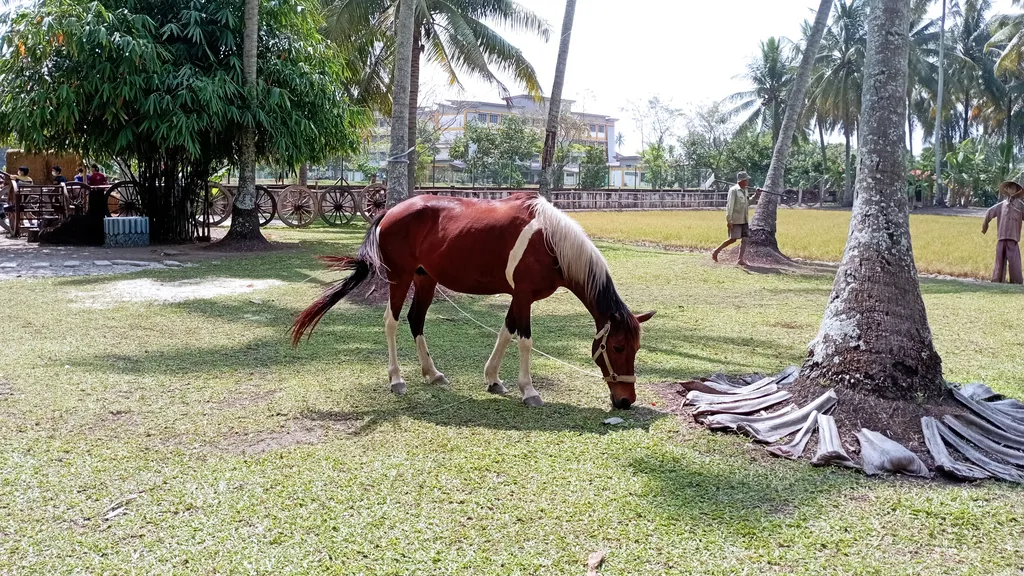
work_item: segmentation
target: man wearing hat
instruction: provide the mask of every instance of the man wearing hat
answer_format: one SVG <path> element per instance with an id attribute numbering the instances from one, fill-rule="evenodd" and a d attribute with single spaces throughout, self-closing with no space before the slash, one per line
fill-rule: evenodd
<path id="1" fill-rule="evenodd" d="M 746 171 L 739 171 L 737 175 L 737 184 L 731 187 L 728 193 L 726 212 L 727 225 L 729 237 L 712 252 L 712 259 L 717 263 L 719 252 L 737 241 L 740 241 L 740 250 L 737 265 L 746 266 L 745 256 L 746 246 L 746 239 L 749 235 L 748 215 L 749 205 L 749 199 L 747 189 L 749 177 Z"/>
<path id="2" fill-rule="evenodd" d="M 1024 284 L 1019 246 L 1022 224 L 1024 217 L 1024 188 L 1015 181 L 1006 181 L 1000 187 L 1000 193 L 1005 198 L 987 211 L 982 230 L 983 234 L 987 233 L 989 223 L 993 218 L 997 219 L 998 240 L 996 247 L 996 257 L 992 281 L 999 283 L 1005 282 L 1008 267 L 1010 283 L 1019 284 Z"/>

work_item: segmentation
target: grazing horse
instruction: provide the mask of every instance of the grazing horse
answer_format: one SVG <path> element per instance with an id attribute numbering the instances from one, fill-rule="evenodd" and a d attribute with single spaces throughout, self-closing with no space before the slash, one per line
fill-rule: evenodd
<path id="1" fill-rule="evenodd" d="M 604 258 L 577 223 L 536 194 L 517 194 L 502 200 L 477 200 L 424 195 L 405 200 L 375 220 L 355 258 L 327 258 L 336 269 L 354 271 L 347 279 L 329 288 L 295 320 L 292 330 L 293 345 L 314 328 L 328 310 L 374 273 L 385 275 L 390 285 L 389 304 L 384 316 L 389 355 L 388 373 L 392 391 L 401 395 L 407 388 L 398 364 L 396 339 L 399 317 L 411 284 L 416 289 L 408 316 L 424 378 L 431 383 L 447 383 L 445 376 L 433 365 L 423 333 L 425 317 L 438 285 L 457 292 L 479 295 L 510 294 L 513 298 L 484 373 L 489 392 L 500 394 L 508 392 L 499 378 L 500 364 L 514 333 L 519 336 L 520 368 L 517 382 L 525 405 L 538 406 L 543 403 L 533 384 L 530 370 L 531 334 L 531 305 L 564 287 L 576 295 L 594 318 L 597 332 L 591 349 L 609 387 L 612 405 L 626 410 L 636 399 L 634 361 L 640 342 L 640 324 L 654 316 L 654 311 L 635 316 L 617 294 Z"/>

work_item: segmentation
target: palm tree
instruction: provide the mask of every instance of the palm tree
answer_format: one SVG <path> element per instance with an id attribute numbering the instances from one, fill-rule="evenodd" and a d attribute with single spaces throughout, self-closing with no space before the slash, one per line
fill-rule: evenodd
<path id="1" fill-rule="evenodd" d="M 976 114 L 976 102 L 981 99 L 986 84 L 990 85 L 995 82 L 994 63 L 986 52 L 986 46 L 991 38 L 991 34 L 986 17 L 987 11 L 991 9 L 991 2 L 987 0 L 965 0 L 962 5 L 955 5 L 951 11 L 955 22 L 951 35 L 949 74 L 958 97 L 959 141 L 963 141 L 971 136 L 971 120 Z"/>
<path id="2" fill-rule="evenodd" d="M 848 241 L 818 335 L 811 344 L 798 387 L 819 387 L 821 382 L 829 382 L 844 400 L 872 396 L 913 402 L 940 398 L 943 393 L 941 360 L 934 347 L 919 284 L 911 245 L 904 164 L 895 160 L 904 157 L 904 126 L 907 84 L 909 3 L 904 0 L 874 0 L 867 22 L 867 54 L 864 77 L 865 86 L 859 151 L 861 163 Z M 862 410 L 872 410 L 872 406 L 860 405 Z"/>
<path id="3" fill-rule="evenodd" d="M 786 99 L 794 78 L 793 58 L 790 51 L 785 49 L 783 41 L 771 36 L 768 40 L 760 42 L 760 54 L 748 63 L 747 72 L 741 76 L 753 85 L 754 89 L 729 95 L 723 102 L 734 106 L 725 113 L 731 118 L 743 117 L 738 130 L 771 130 L 773 146 L 778 139 L 785 113 Z"/>
<path id="4" fill-rule="evenodd" d="M 560 43 L 557 59 L 553 86 L 549 103 L 548 115 L 541 159 L 541 168 L 539 194 L 546 196 L 550 190 L 551 180 L 550 170 L 553 165 L 559 120 L 561 112 L 561 99 L 576 4 L 576 0 L 566 0 L 566 6 L 562 25 Z"/>
<path id="5" fill-rule="evenodd" d="M 260 232 L 258 210 L 255 203 L 256 197 L 255 181 L 256 177 L 256 133 L 253 127 L 245 125 L 239 136 L 239 155 L 238 168 L 239 172 L 238 187 L 234 200 L 230 228 L 223 241 L 250 250 L 269 244 Z M 246 92 L 250 95 L 254 95 L 257 88 L 257 42 L 259 26 L 259 0 L 245 0 L 243 17 L 244 25 L 242 66 Z"/>
<path id="6" fill-rule="evenodd" d="M 821 0 L 814 23 L 807 37 L 799 68 L 791 84 L 790 92 L 786 96 L 788 103 L 780 134 L 773 134 L 776 138 L 765 188 L 770 194 L 762 195 L 751 223 L 751 239 L 753 247 L 760 246 L 767 248 L 770 252 L 779 253 L 776 235 L 778 196 L 783 192 L 785 169 L 794 135 L 802 114 L 802 110 L 806 97 L 806 92 L 832 4 L 832 0 Z"/>
<path id="7" fill-rule="evenodd" d="M 389 208 L 409 197 L 412 183 L 407 165 L 413 166 L 414 162 L 409 147 L 415 145 L 415 140 L 409 141 L 407 137 L 416 121 L 416 116 L 409 117 L 411 94 L 411 84 L 412 50 L 415 32 L 415 0 L 401 0 L 398 6 L 398 16 L 395 28 L 395 46 L 392 117 L 390 139 L 390 155 L 387 167 L 388 190 L 386 203 Z"/>
<path id="8" fill-rule="evenodd" d="M 1002 152 L 1004 173 L 1008 175 L 1013 165 L 1015 146 L 1024 143 L 1024 61 L 1020 58 L 1024 50 L 1024 13 L 1023 14 L 997 15 L 990 20 L 991 37 L 986 45 L 988 53 L 994 61 L 993 75 L 998 81 L 994 83 L 985 83 L 985 92 L 986 100 L 981 114 L 986 131 L 991 133 L 1000 132 L 1003 136 Z M 1013 5 L 1024 6 L 1024 1 L 1014 0 Z"/>
<path id="9" fill-rule="evenodd" d="M 865 33 L 865 20 L 867 12 L 864 0 L 836 0 L 829 28 L 826 30 L 818 60 L 818 73 L 812 82 L 815 87 L 814 97 L 819 112 L 828 116 L 833 123 L 841 128 L 845 141 L 845 164 L 842 203 L 845 207 L 852 205 L 853 179 L 853 168 L 851 148 L 851 139 L 856 130 L 861 107 L 861 97 L 866 40 Z"/>
<path id="10" fill-rule="evenodd" d="M 488 23 L 500 25 L 514 32 L 532 32 L 546 41 L 550 36 L 550 26 L 543 18 L 512 0 L 414 0 L 416 15 L 411 51 L 409 115 L 415 119 L 418 109 L 420 60 L 422 55 L 445 72 L 451 85 L 461 86 L 460 71 L 480 78 L 497 87 L 504 96 L 510 93 L 496 75 L 496 71 L 505 72 L 522 85 L 530 95 L 540 99 L 542 91 L 534 69 L 520 50 L 491 28 Z M 395 6 L 395 0 L 327 0 L 327 35 L 349 52 L 352 69 L 362 90 L 359 100 L 375 104 L 373 109 L 381 112 L 380 103 L 386 96 L 387 83 L 382 80 L 392 68 L 395 54 L 394 38 L 386 32 L 392 29 Z M 410 121 L 408 129 L 408 143 L 416 143 L 416 122 Z M 410 156 L 408 170 L 412 175 L 415 168 L 414 151 Z"/>
<path id="11" fill-rule="evenodd" d="M 908 139 L 911 157 L 913 157 L 913 145 L 915 129 L 915 120 L 924 125 L 919 115 L 915 114 L 914 100 L 927 100 L 926 93 L 936 94 L 937 58 L 939 37 L 937 20 L 927 18 L 928 9 L 934 0 L 913 0 L 910 10 L 911 23 L 910 27 L 908 68 L 909 72 L 907 96 L 908 107 L 907 112 Z"/>

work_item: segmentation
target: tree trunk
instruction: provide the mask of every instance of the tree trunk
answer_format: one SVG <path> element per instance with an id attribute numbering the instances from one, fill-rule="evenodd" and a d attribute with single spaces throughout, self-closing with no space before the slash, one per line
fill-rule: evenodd
<path id="1" fill-rule="evenodd" d="M 243 127 L 240 136 L 240 147 L 238 185 L 233 204 L 230 228 L 223 241 L 224 244 L 245 249 L 255 249 L 269 244 L 262 235 L 259 225 L 259 217 L 255 203 L 256 195 L 255 183 L 256 177 L 256 133 L 252 127 Z M 259 23 L 259 0 L 245 0 L 244 11 L 243 54 L 242 62 L 247 98 L 250 103 L 255 100 L 257 77 L 257 43 Z"/>
<path id="2" fill-rule="evenodd" d="M 1004 156 L 1005 169 L 1004 177 L 1009 178 L 1011 169 L 1013 165 L 1014 156 L 1013 149 L 1013 126 L 1012 122 L 1013 106 L 1013 98 L 1008 86 L 1007 114 L 1006 125 L 1006 135 Z"/>
<path id="3" fill-rule="evenodd" d="M 817 122 L 822 160 L 822 170 L 821 179 L 819 183 L 819 200 L 818 205 L 820 208 L 823 204 L 826 191 L 826 176 L 828 172 L 827 159 L 827 147 L 825 137 L 823 122 L 819 119 Z"/>
<path id="4" fill-rule="evenodd" d="M 393 76 L 392 120 L 390 138 L 390 155 L 387 166 L 387 207 L 390 208 L 409 197 L 408 165 L 409 151 L 409 112 L 412 48 L 415 26 L 415 0 L 400 0 L 398 6 L 398 15 L 396 23 L 396 32 L 395 63 Z"/>
<path id="5" fill-rule="evenodd" d="M 946 0 L 941 0 L 942 8 L 940 23 L 938 70 L 938 79 L 936 103 L 936 122 L 934 136 L 933 147 L 935 154 L 935 172 L 936 182 L 934 204 L 938 206 L 945 206 L 946 203 L 942 183 L 942 162 L 943 126 L 942 122 L 944 90 L 944 75 L 945 28 L 947 7 Z"/>
<path id="6" fill-rule="evenodd" d="M 914 130 L 914 123 L 911 108 L 911 99 L 909 95 L 907 98 L 907 116 L 908 136 L 907 140 L 909 147 L 909 156 L 911 160 L 914 158 L 913 146 Z"/>
<path id="7" fill-rule="evenodd" d="M 298 176 L 299 185 L 304 186 L 308 186 L 309 176 L 308 178 L 309 167 L 308 163 L 302 162 L 299 167 Z"/>
<path id="8" fill-rule="evenodd" d="M 970 105 L 970 90 L 969 87 L 965 89 L 965 94 L 963 104 L 964 114 L 961 138 L 961 142 L 970 137 L 969 133 L 970 129 L 969 123 L 971 110 Z"/>
<path id="9" fill-rule="evenodd" d="M 761 195 L 750 227 L 751 247 L 763 247 L 777 253 L 779 252 L 776 235 L 777 223 L 777 211 L 780 195 L 784 192 L 785 176 L 785 168 L 796 129 L 803 111 L 807 89 L 814 64 L 831 9 L 832 0 L 821 0 L 812 29 L 804 49 L 802 60 L 795 79 L 787 98 L 789 103 L 781 127 L 781 132 L 777 134 L 770 166 L 764 189 L 770 193 Z"/>
<path id="10" fill-rule="evenodd" d="M 848 128 L 844 128 L 845 146 L 845 164 L 843 184 L 843 190 L 840 203 L 842 207 L 849 207 L 853 205 L 853 168 L 851 146 L 851 135 Z"/>
<path id="11" fill-rule="evenodd" d="M 551 172 L 554 158 L 561 104 L 562 92 L 576 4 L 576 0 L 567 0 L 562 25 L 561 36 L 553 86 L 550 98 L 543 150 L 542 152 L 539 191 L 541 195 L 546 197 L 550 192 L 553 176 Z"/>
<path id="12" fill-rule="evenodd" d="M 905 115 L 908 51 L 908 2 L 901 0 L 875 0 L 867 20 L 867 40 L 859 150 L 860 168 L 856 181 L 857 191 L 846 249 L 817 338 L 811 342 L 801 377 L 808 383 L 826 382 L 839 389 L 897 400 L 916 401 L 927 398 L 937 398 L 943 393 L 941 361 L 934 348 L 917 277 L 909 230 L 909 216 L 905 185 Z"/>
<path id="13" fill-rule="evenodd" d="M 418 23 L 414 28 L 410 66 L 409 118 L 408 141 L 408 147 L 413 148 L 408 157 L 408 177 L 410 196 L 414 190 L 416 181 L 417 153 L 415 147 L 417 143 L 418 121 L 418 94 L 421 54 L 421 29 Z"/>

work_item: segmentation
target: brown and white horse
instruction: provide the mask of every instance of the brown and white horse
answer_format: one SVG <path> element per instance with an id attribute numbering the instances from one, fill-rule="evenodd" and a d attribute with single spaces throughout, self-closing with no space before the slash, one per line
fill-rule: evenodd
<path id="1" fill-rule="evenodd" d="M 356 258 L 328 258 L 337 269 L 354 271 L 350 277 L 326 290 L 323 295 L 298 316 L 292 328 L 293 345 L 314 328 L 326 312 L 372 274 L 384 274 L 390 285 L 390 301 L 384 317 L 389 354 L 388 374 L 393 392 L 402 394 L 407 388 L 398 364 L 396 339 L 398 320 L 411 283 L 416 288 L 408 317 L 424 378 L 431 383 L 447 383 L 445 376 L 437 370 L 429 354 L 423 332 L 425 316 L 438 284 L 453 291 L 476 295 L 511 294 L 512 300 L 492 354 L 485 365 L 484 376 L 489 392 L 501 394 L 508 392 L 498 377 L 501 361 L 514 333 L 519 337 L 520 365 L 518 384 L 524 404 L 537 407 L 543 403 L 533 385 L 530 369 L 532 303 L 549 296 L 561 286 L 575 294 L 594 318 L 597 332 L 592 347 L 593 357 L 608 383 L 612 405 L 624 409 L 636 401 L 634 360 L 640 344 L 640 324 L 653 316 L 654 312 L 634 316 L 615 290 L 605 259 L 576 222 L 536 194 L 518 194 L 503 200 L 479 200 L 419 195 L 399 204 L 374 221 Z"/>

